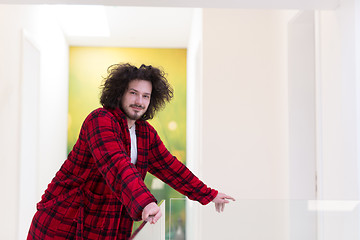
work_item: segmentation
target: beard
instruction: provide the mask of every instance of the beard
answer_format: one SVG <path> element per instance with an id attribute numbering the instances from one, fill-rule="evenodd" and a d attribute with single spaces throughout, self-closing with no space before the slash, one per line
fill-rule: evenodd
<path id="1" fill-rule="evenodd" d="M 140 105 L 132 104 L 127 107 L 123 107 L 120 109 L 124 112 L 128 119 L 132 120 L 136 120 L 135 121 L 139 119 L 143 116 L 145 112 L 141 113 L 142 112 L 132 110 L 131 107 L 137 107 L 143 109 L 145 109 L 145 107 Z"/>

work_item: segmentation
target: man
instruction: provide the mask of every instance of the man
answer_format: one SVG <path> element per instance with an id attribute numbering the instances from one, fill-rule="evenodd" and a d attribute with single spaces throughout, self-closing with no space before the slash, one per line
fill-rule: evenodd
<path id="1" fill-rule="evenodd" d="M 153 118 L 156 111 L 164 107 L 165 103 L 171 100 L 173 92 L 162 71 L 157 68 L 143 65 L 139 68 L 128 64 L 112 65 L 108 70 L 109 74 L 104 83 L 100 100 L 103 107 L 95 110 L 87 116 L 80 131 L 79 137 L 72 150 L 43 195 L 39 203 L 28 234 L 28 239 L 128 239 L 131 233 L 133 221 L 144 220 L 154 223 L 161 217 L 161 212 L 154 197 L 142 181 L 148 171 L 184 195 L 203 204 L 213 201 L 218 212 L 223 211 L 224 207 L 228 200 L 233 198 L 208 187 L 193 174 L 184 165 L 168 152 L 155 130 L 146 120 Z"/>

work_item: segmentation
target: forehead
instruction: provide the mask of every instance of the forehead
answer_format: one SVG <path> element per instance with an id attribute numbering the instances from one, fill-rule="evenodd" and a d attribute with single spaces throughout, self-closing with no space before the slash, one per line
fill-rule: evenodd
<path id="1" fill-rule="evenodd" d="M 135 90 L 142 93 L 149 93 L 149 95 L 152 91 L 152 83 L 149 81 L 147 80 L 135 79 L 130 81 L 128 86 L 128 90 Z"/>

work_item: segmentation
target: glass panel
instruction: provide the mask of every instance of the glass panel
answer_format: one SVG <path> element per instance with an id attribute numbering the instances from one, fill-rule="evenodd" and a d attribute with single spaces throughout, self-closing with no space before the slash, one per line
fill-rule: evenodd
<path id="1" fill-rule="evenodd" d="M 165 224 L 165 199 L 158 204 L 163 215 L 162 216 L 158 221 L 156 224 L 151 224 L 142 222 L 138 222 L 134 225 L 133 229 L 133 234 L 130 239 L 139 240 L 165 240 L 165 229 L 166 231 Z"/>
<path id="2" fill-rule="evenodd" d="M 185 236 L 186 230 L 185 228 L 186 214 L 184 210 L 186 206 L 185 207 L 186 199 L 184 198 L 172 198 L 170 199 L 169 212 L 169 231 L 166 239 L 171 240 L 185 240 Z"/>
<path id="3" fill-rule="evenodd" d="M 314 200 L 238 200 L 229 204 L 221 214 L 217 213 L 212 203 L 206 206 L 199 205 L 202 220 L 201 233 L 203 239 L 236 239 L 259 240 L 335 240 L 343 239 L 350 240 L 358 240 L 360 229 L 360 218 L 359 201 Z M 185 240 L 185 216 L 177 214 L 177 208 L 185 207 L 185 198 L 179 199 L 170 199 L 170 205 L 169 236 L 165 239 L 174 240 Z M 188 233 L 188 237 L 198 235 L 195 233 Z M 193 231 L 198 231 L 199 227 L 195 227 Z"/>
<path id="4" fill-rule="evenodd" d="M 223 213 L 219 214 L 216 212 L 212 203 L 206 206 L 201 206 L 202 234 L 203 239 L 236 239 L 259 240 L 337 240 L 341 239 L 352 240 L 359 240 L 360 218 L 359 201 L 317 200 L 237 200 L 236 202 L 232 202 L 228 205 Z M 147 223 L 144 227 L 134 239 L 139 240 L 145 239 L 150 240 L 186 240 L 185 216 L 180 210 L 185 207 L 186 198 L 180 198 L 178 199 L 170 199 L 169 208 L 169 225 L 165 227 L 165 217 L 164 215 L 158 223 L 153 225 Z M 165 212 L 165 204 L 160 204 L 161 210 Z M 169 234 L 165 237 L 165 228 L 169 230 Z M 189 233 L 188 236 L 193 236 L 197 233 Z M 198 231 L 199 227 L 195 227 L 193 231 Z"/>

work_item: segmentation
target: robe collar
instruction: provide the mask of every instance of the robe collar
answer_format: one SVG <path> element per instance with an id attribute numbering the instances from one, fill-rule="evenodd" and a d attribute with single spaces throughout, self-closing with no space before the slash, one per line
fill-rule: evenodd
<path id="1" fill-rule="evenodd" d="M 144 179 L 147 171 L 147 163 L 148 165 L 147 159 L 149 147 L 149 133 L 146 127 L 146 121 L 142 120 L 138 120 L 135 122 L 136 126 L 137 146 L 138 150 L 137 161 L 136 166 L 139 171 Z M 127 122 L 126 116 L 121 109 L 117 108 L 115 109 L 109 109 L 117 119 L 120 125 L 124 138 L 123 140 L 125 144 L 126 150 L 130 157 L 130 145 L 131 147 L 130 133 Z"/>
<path id="2" fill-rule="evenodd" d="M 110 110 L 114 114 L 120 123 L 121 123 L 122 127 L 126 126 L 126 129 L 129 130 L 128 128 L 128 124 L 126 115 L 125 114 L 120 108 L 115 108 L 117 109 L 107 109 Z M 136 120 L 135 125 L 136 125 L 136 129 L 138 129 L 139 125 L 143 125 L 141 124 L 145 121 L 140 119 L 138 120 Z"/>

